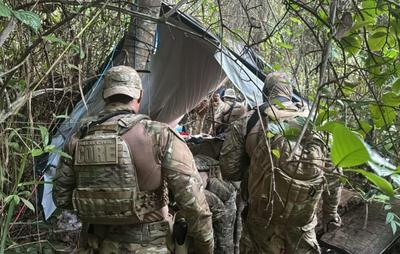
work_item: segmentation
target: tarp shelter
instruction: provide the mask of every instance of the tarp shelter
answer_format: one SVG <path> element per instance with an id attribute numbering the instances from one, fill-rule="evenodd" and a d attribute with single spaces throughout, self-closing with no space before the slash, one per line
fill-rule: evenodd
<path id="1" fill-rule="evenodd" d="M 251 59 L 252 55 L 247 50 L 246 57 L 240 56 L 241 52 L 235 52 L 221 45 L 220 41 L 193 18 L 180 12 L 177 12 L 167 20 L 175 26 L 169 26 L 162 23 L 158 24 L 156 38 L 156 49 L 151 58 L 149 69 L 150 73 L 146 74 L 142 79 L 145 96 L 141 105 L 141 112 L 147 114 L 153 119 L 175 125 L 181 117 L 212 91 L 216 89 L 222 80 L 226 77 L 241 91 L 250 106 L 254 106 L 262 101 L 262 95 L 261 90 L 265 76 L 261 70 L 253 63 L 245 59 Z M 85 95 L 86 106 L 82 101 L 77 104 L 68 118 L 60 127 L 52 140 L 52 145 L 61 150 L 65 142 L 76 130 L 80 121 L 84 116 L 94 114 L 100 111 L 104 105 L 102 95 L 103 75 L 108 68 L 112 66 L 112 59 L 116 55 L 114 50 L 104 66 L 99 78 Z M 46 220 L 56 209 L 52 199 L 52 184 L 45 184 L 41 203 L 44 209 Z M 53 180 L 60 155 L 50 154 L 46 167 L 44 178 L 46 182 Z M 162 14 L 168 12 L 171 8 L 163 3 L 161 10 Z"/>

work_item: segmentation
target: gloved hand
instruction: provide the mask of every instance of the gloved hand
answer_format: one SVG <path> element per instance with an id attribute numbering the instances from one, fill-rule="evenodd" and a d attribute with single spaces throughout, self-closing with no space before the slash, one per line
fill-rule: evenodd
<path id="1" fill-rule="evenodd" d="M 324 232 L 329 232 L 327 231 L 333 230 L 341 226 L 342 222 L 340 215 L 336 213 L 332 213 L 334 214 L 324 214 L 323 217 L 323 222 Z"/>

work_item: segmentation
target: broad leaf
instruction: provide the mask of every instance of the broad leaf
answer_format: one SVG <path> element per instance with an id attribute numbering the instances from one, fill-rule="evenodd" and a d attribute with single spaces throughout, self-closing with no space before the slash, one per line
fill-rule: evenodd
<path id="1" fill-rule="evenodd" d="M 344 126 L 340 123 L 336 122 L 330 122 L 325 124 L 321 129 L 332 133 L 333 142 L 331 148 L 331 154 L 332 162 L 338 167 L 350 167 L 359 165 L 365 163 L 369 160 L 369 155 L 367 149 L 364 144 L 357 135 Z"/>
<path id="2" fill-rule="evenodd" d="M 10 8 L 3 3 L 3 1 L 0 1 L 0 17 L 9 17 L 11 16 L 11 12 Z"/>
<path id="3" fill-rule="evenodd" d="M 389 93 L 385 93 L 382 97 L 382 100 L 384 104 L 389 106 L 393 106 L 395 107 L 400 105 L 400 96 L 392 92 L 387 92 Z"/>
<path id="4" fill-rule="evenodd" d="M 346 52 L 351 53 L 349 54 L 357 55 L 361 48 L 362 39 L 361 39 L 360 35 L 356 34 L 354 34 L 349 36 L 343 37 L 340 41 L 340 42 Z"/>
<path id="5" fill-rule="evenodd" d="M 377 128 L 380 128 L 385 126 L 385 121 L 388 126 L 392 125 L 397 116 L 397 115 L 396 111 L 392 108 L 391 107 L 379 106 L 376 104 L 371 104 L 370 103 L 369 108 L 371 114 L 371 118 L 372 118 Z"/>
<path id="6" fill-rule="evenodd" d="M 379 32 L 376 32 L 370 36 L 369 35 L 368 42 L 369 48 L 373 51 L 381 51 L 385 44 L 387 39 L 387 33 L 382 31 L 377 31 Z"/>
<path id="7" fill-rule="evenodd" d="M 346 171 L 349 171 L 359 173 L 363 175 L 365 177 L 372 183 L 383 193 L 389 196 L 393 196 L 394 194 L 393 186 L 385 179 L 375 174 L 374 173 L 359 169 L 351 169 Z"/>
<path id="8" fill-rule="evenodd" d="M 14 16 L 23 23 L 30 27 L 36 32 L 40 29 L 41 25 L 41 21 L 39 16 L 37 14 L 30 11 L 17 10 L 19 11 L 13 11 Z"/>

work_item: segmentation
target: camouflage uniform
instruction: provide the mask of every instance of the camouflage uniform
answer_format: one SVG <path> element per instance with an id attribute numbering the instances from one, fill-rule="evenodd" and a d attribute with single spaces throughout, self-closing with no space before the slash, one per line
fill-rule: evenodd
<path id="1" fill-rule="evenodd" d="M 202 177 L 203 181 L 206 185 L 206 198 L 213 216 L 214 240 L 215 242 L 214 253 L 219 254 L 230 254 L 234 253 L 234 226 L 236 214 L 236 206 L 235 202 L 236 198 L 236 190 L 231 184 L 222 180 L 221 174 L 218 161 L 208 156 L 202 155 L 196 155 L 195 158 L 196 165 Z"/>
<path id="2" fill-rule="evenodd" d="M 224 101 L 221 113 L 217 115 L 216 122 L 216 126 L 217 134 L 220 134 L 225 132 L 228 128 L 229 124 L 239 119 L 246 113 L 246 109 L 244 105 L 241 103 L 236 101 L 236 96 L 234 90 L 229 88 L 228 90 L 227 88 L 223 97 Z"/>
<path id="3" fill-rule="evenodd" d="M 185 124 L 184 125 L 187 129 L 190 135 L 196 135 L 202 133 L 203 128 L 204 124 L 204 120 L 205 120 L 208 108 L 207 104 L 207 100 L 204 100 L 195 107 L 192 111 L 187 114 L 187 120 Z"/>
<path id="4" fill-rule="evenodd" d="M 269 101 L 280 100 L 280 107 L 268 104 L 261 107 L 261 120 L 258 119 L 252 127 L 250 123 L 254 120 L 255 110 L 250 111 L 246 116 L 235 122 L 227 136 L 222 148 L 220 158 L 221 171 L 224 178 L 235 181 L 243 180 L 243 194 L 249 205 L 240 245 L 241 253 L 286 253 L 291 254 L 320 253 L 314 229 L 317 223 L 316 214 L 318 203 L 322 195 L 324 216 L 329 220 L 340 224 L 340 218 L 337 213 L 340 194 L 340 185 L 337 179 L 331 181 L 328 190 L 324 173 L 334 171 L 327 159 L 324 144 L 317 134 L 307 131 L 292 159 L 288 160 L 289 156 L 301 130 L 304 119 L 309 114 L 306 110 L 291 102 L 292 90 L 287 78 L 283 73 L 273 73 L 267 77 L 264 89 Z M 271 137 L 267 140 L 261 125 L 262 122 Z M 272 150 L 280 151 L 273 155 Z"/>
<path id="5" fill-rule="evenodd" d="M 72 159 L 63 159 L 58 167 L 53 194 L 57 207 L 68 209 L 74 209 L 85 224 L 85 232 L 80 249 L 80 253 L 169 253 L 166 242 L 170 229 L 171 216 L 168 211 L 169 195 L 170 193 L 180 210 L 180 215 L 184 217 L 188 224 L 188 236 L 195 253 L 213 253 L 213 231 L 210 211 L 206 201 L 201 178 L 197 171 L 193 157 L 185 143 L 172 129 L 165 124 L 149 120 L 146 116 L 125 112 L 133 110 L 129 104 L 115 103 L 108 103 L 103 111 L 91 120 L 97 125 L 82 125 L 89 127 L 80 129 L 65 146 L 65 152 L 71 155 Z M 129 76 L 133 69 L 122 66 L 111 68 L 106 75 L 104 93 L 105 99 L 113 95 L 115 90 L 123 94 L 136 94 L 134 98 L 140 98 L 140 92 L 129 90 L 134 78 Z M 142 87 L 135 87 L 136 91 Z M 113 114 L 110 118 L 104 117 Z"/>
<path id="6" fill-rule="evenodd" d="M 221 119 L 221 115 L 223 114 L 225 106 L 225 103 L 220 99 L 219 94 L 216 93 L 215 92 L 210 100 L 210 105 L 208 109 L 203 128 L 203 133 L 209 134 L 213 136 L 215 135 L 216 128 L 220 122 L 218 122 L 218 119 Z"/>

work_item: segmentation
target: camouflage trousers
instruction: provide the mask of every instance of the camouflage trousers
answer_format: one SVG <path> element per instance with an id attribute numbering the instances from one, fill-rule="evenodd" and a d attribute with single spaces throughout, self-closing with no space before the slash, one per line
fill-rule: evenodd
<path id="1" fill-rule="evenodd" d="M 258 222 L 249 218 L 243 226 L 243 229 L 240 244 L 240 253 L 243 254 L 320 254 L 320 249 L 316 237 L 314 226 L 310 228 L 310 224 L 304 227 L 292 227 L 281 225 L 271 223 L 268 227 L 263 227 L 263 223 Z"/>
<path id="2" fill-rule="evenodd" d="M 130 230 L 128 226 L 116 226 L 94 225 L 93 229 L 93 233 L 83 233 L 78 252 L 80 254 L 167 254 L 172 253 L 167 249 L 166 238 L 166 233 L 164 227 L 155 229 L 144 233 L 134 229 Z"/>

